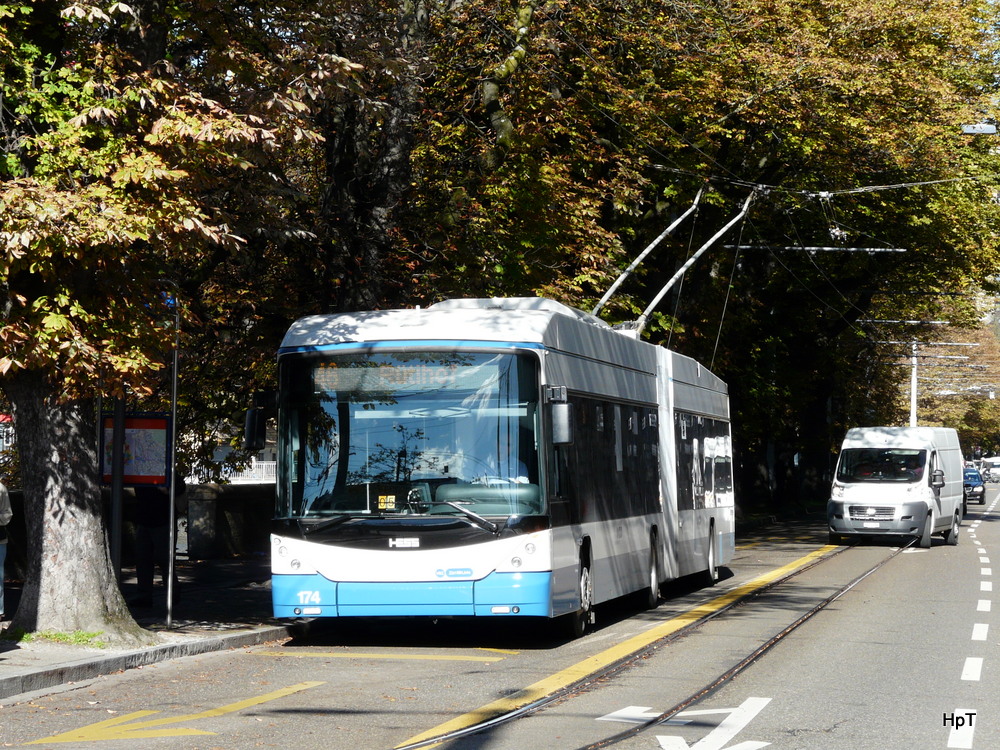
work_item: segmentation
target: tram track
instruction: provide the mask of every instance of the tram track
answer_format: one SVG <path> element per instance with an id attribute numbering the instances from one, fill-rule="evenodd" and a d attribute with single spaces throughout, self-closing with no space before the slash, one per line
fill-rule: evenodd
<path id="1" fill-rule="evenodd" d="M 514 722 L 538 712 L 556 703 L 571 699 L 590 690 L 595 686 L 649 657 L 653 652 L 689 635 L 713 620 L 739 607 L 745 606 L 776 588 L 851 549 L 855 543 L 818 558 L 792 571 L 717 609 L 605 667 L 538 699 L 470 725 L 417 741 L 396 746 L 393 750 L 414 750 L 466 738 Z M 809 620 L 914 544 L 916 540 L 911 540 L 820 601 L 790 624 L 772 636 L 733 666 L 707 684 L 667 710 L 625 730 L 579 748 L 577 750 L 596 750 L 614 745 L 658 726 L 718 691 Z"/>

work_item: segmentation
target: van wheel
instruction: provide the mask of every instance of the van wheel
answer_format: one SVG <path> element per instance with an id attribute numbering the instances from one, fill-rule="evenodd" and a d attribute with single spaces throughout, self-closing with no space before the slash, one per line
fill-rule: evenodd
<path id="1" fill-rule="evenodd" d="M 828 539 L 828 544 L 838 546 L 842 544 L 842 538 L 840 534 L 830 531 Z"/>
<path id="2" fill-rule="evenodd" d="M 958 514 L 956 513 L 953 517 L 952 526 L 945 536 L 946 542 L 950 545 L 955 546 L 959 543 L 960 523 Z"/>
<path id="3" fill-rule="evenodd" d="M 933 513 L 928 513 L 925 522 L 924 528 L 918 542 L 919 547 L 927 549 L 931 547 L 931 542 L 933 527 Z"/>

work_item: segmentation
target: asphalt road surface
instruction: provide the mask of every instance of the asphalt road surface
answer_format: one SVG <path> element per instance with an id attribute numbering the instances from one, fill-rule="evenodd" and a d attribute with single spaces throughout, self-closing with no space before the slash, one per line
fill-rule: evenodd
<path id="1" fill-rule="evenodd" d="M 677 582 L 657 609 L 645 611 L 639 602 L 623 601 L 599 609 L 597 629 L 580 640 L 565 641 L 531 628 L 463 622 L 348 622 L 325 624 L 289 642 L 175 660 L 46 693 L 11 698 L 0 709 L 0 743 L 6 746 L 121 748 L 124 739 L 148 748 L 320 748 L 324 750 L 411 747 L 445 735 L 439 747 L 502 750 L 529 747 L 585 748 L 593 746 L 706 750 L 753 750 L 757 748 L 1000 748 L 1000 723 L 995 695 L 1000 694 L 1000 624 L 993 624 L 992 558 L 1000 562 L 1000 540 L 995 487 L 990 487 L 987 506 L 971 506 L 956 548 L 937 538 L 930 550 L 904 549 L 888 540 L 848 547 L 828 547 L 822 524 L 790 526 L 739 541 L 737 555 L 715 588 L 699 588 L 691 581 Z M 513 709 L 518 718 L 467 734 L 470 728 Z M 715 615 L 694 629 L 683 629 L 705 615 Z"/>

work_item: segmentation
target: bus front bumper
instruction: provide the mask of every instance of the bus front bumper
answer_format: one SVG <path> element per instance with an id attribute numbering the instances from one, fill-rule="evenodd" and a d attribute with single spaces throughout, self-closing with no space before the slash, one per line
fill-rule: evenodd
<path id="1" fill-rule="evenodd" d="M 552 575 L 548 572 L 526 573 L 493 573 L 478 581 L 378 582 L 336 582 L 319 575 L 273 575 L 272 580 L 272 599 L 275 618 L 330 617 L 376 617 L 551 616 Z"/>

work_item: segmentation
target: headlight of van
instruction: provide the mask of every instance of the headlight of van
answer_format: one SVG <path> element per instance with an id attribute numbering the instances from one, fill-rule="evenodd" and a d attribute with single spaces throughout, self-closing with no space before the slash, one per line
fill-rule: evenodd
<path id="1" fill-rule="evenodd" d="M 838 499 L 843 498 L 844 494 L 844 486 L 840 484 L 834 483 L 832 487 L 831 494 L 832 499 Z"/>

